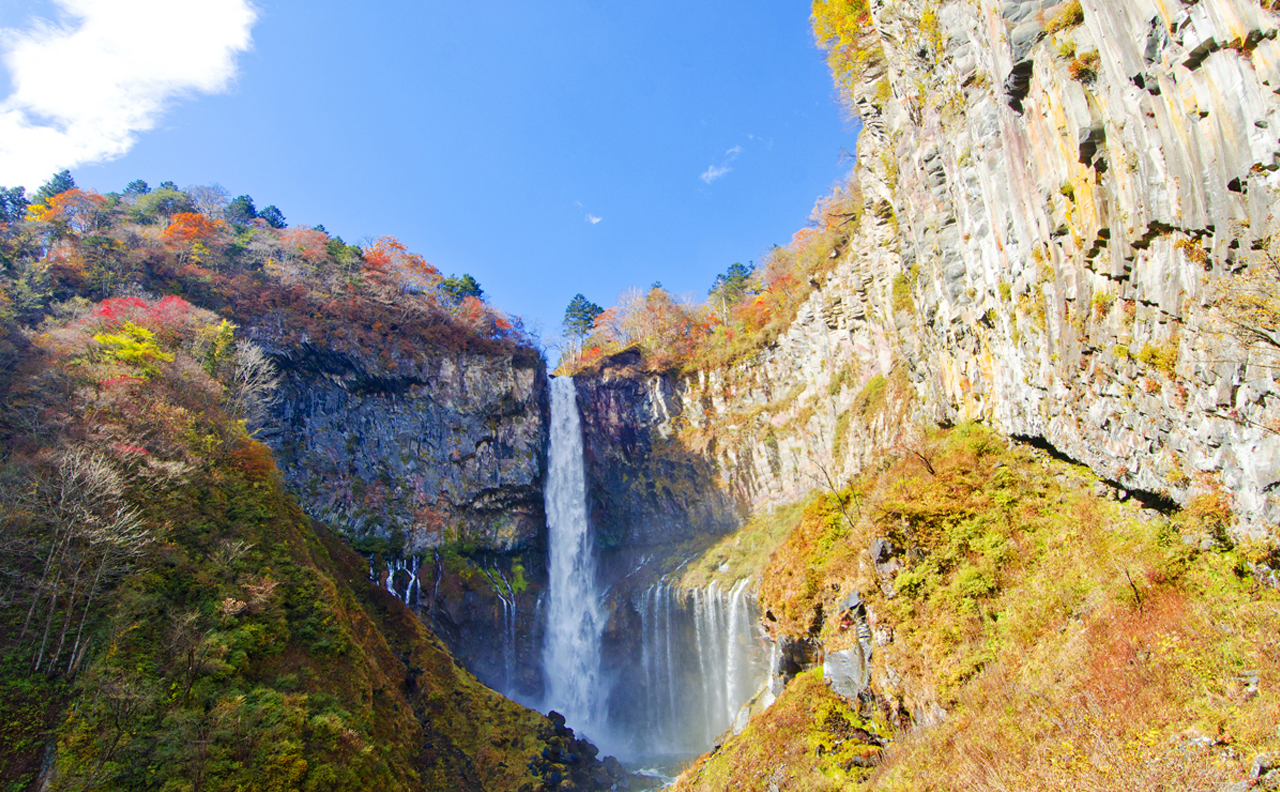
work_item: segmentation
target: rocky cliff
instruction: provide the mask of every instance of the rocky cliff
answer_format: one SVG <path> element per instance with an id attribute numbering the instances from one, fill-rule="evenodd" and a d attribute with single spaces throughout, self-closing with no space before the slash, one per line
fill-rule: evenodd
<path id="1" fill-rule="evenodd" d="M 283 379 L 261 437 L 275 450 L 286 483 L 296 492 L 310 515 L 357 538 L 374 535 L 392 539 L 393 548 L 417 553 L 452 540 L 501 552 L 541 546 L 545 521 L 542 504 L 547 410 L 545 364 L 532 349 L 498 355 L 445 353 L 401 361 L 391 372 L 353 355 L 305 347 L 277 356 Z"/>
<path id="2" fill-rule="evenodd" d="M 758 506 L 780 503 L 859 470 L 875 450 L 920 443 L 917 426 L 980 419 L 1007 434 L 1041 439 L 1116 484 L 1161 504 L 1221 486 L 1233 496 L 1243 533 L 1260 533 L 1280 515 L 1273 488 L 1279 476 L 1274 340 L 1258 336 L 1238 307 L 1268 261 L 1280 162 L 1280 53 L 1276 17 L 1249 0 L 1103 2 L 873 0 L 859 46 L 861 67 L 852 80 L 851 102 L 862 120 L 855 173 L 863 201 L 833 270 L 816 287 L 788 331 L 769 348 L 732 369 L 698 372 L 677 388 L 694 446 L 707 447 L 732 491 Z"/>
<path id="3" fill-rule="evenodd" d="M 643 372 L 640 352 L 627 351 L 605 360 L 596 372 L 576 377 L 583 424 L 584 453 L 588 484 L 588 513 L 602 550 L 632 549 L 682 542 L 700 534 L 722 533 L 737 526 L 737 513 L 706 457 L 680 444 L 676 435 L 683 422 L 683 404 L 677 390 L 679 381 L 673 377 Z"/>
<path id="4" fill-rule="evenodd" d="M 391 358 L 391 364 L 362 352 L 273 345 L 262 336 L 280 368 L 281 385 L 259 436 L 274 449 L 283 478 L 310 516 L 340 531 L 370 558 L 370 576 L 419 613 L 459 662 L 490 686 L 509 694 L 536 698 L 541 692 L 539 596 L 545 589 L 545 515 L 543 505 L 548 409 L 545 362 L 531 349 L 483 354 L 449 351 Z"/>

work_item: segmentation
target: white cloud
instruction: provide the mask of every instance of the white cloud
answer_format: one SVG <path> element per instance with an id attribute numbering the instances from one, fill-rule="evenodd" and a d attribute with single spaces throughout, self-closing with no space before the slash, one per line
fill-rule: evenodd
<path id="1" fill-rule="evenodd" d="M 709 167 L 706 171 L 701 174 L 699 178 L 706 183 L 710 184 L 730 172 L 733 168 L 726 166 L 713 166 Z"/>
<path id="2" fill-rule="evenodd" d="M 736 145 L 730 149 L 726 151 L 726 155 L 732 159 L 736 159 L 739 154 L 743 151 L 743 147 L 740 145 Z"/>
<path id="3" fill-rule="evenodd" d="M 597 216 L 588 213 L 585 218 L 587 222 L 593 225 L 598 224 L 604 218 Z"/>
<path id="4" fill-rule="evenodd" d="M 29 30 L 0 29 L 0 49 L 14 89 L 0 104 L 0 184 L 36 188 L 57 170 L 117 158 L 132 148 L 138 134 L 155 127 L 168 101 L 195 93 L 213 93 L 225 90 L 236 73 L 235 56 L 251 47 L 250 30 L 259 13 L 245 0 L 54 0 L 65 16 L 57 24 L 42 20 Z"/>

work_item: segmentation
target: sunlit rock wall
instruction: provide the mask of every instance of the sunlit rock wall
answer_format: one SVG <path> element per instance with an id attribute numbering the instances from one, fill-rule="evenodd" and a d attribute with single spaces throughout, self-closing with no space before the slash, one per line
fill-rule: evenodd
<path id="1" fill-rule="evenodd" d="M 711 450 L 732 490 L 757 506 L 782 502 L 831 478 L 858 471 L 872 449 L 918 443 L 918 425 L 982 418 L 1006 433 L 1042 438 L 1125 488 L 1185 500 L 1218 483 L 1232 493 L 1245 532 L 1257 531 L 1280 516 L 1271 488 L 1280 476 L 1274 357 L 1239 344 L 1217 306 L 1237 274 L 1264 254 L 1257 247 L 1273 231 L 1280 151 L 1280 49 L 1276 18 L 1251 0 L 1183 2 L 1083 0 L 1084 24 L 1046 33 L 1067 3 L 873 0 L 868 63 L 853 101 L 863 121 L 857 170 L 866 210 L 831 272 L 775 346 L 733 370 L 704 372 L 681 389 L 692 443 L 721 439 Z"/>

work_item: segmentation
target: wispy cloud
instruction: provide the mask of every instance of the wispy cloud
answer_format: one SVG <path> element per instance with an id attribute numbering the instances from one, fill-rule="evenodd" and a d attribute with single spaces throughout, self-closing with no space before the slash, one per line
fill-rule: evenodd
<path id="1" fill-rule="evenodd" d="M 575 200 L 574 203 L 576 206 L 584 211 L 584 220 L 592 225 L 598 224 L 603 218 L 595 215 L 589 212 L 586 212 L 584 204 L 580 201 Z"/>
<path id="2" fill-rule="evenodd" d="M 726 151 L 724 161 L 719 165 L 712 165 L 698 177 L 708 185 L 732 171 L 731 163 L 733 163 L 743 151 L 743 145 L 736 145 Z"/>
<path id="3" fill-rule="evenodd" d="M 733 168 L 726 166 L 713 166 L 709 167 L 706 171 L 701 174 L 699 178 L 706 183 L 710 184 L 730 172 Z"/>
<path id="4" fill-rule="evenodd" d="M 63 15 L 57 22 L 38 20 L 29 30 L 0 29 L 0 51 L 14 89 L 0 104 L 0 184 L 35 188 L 57 170 L 117 158 L 133 147 L 138 134 L 154 128 L 169 101 L 197 93 L 214 93 L 226 90 L 236 73 L 236 56 L 251 47 L 251 29 L 259 13 L 247 0 L 53 0 Z"/>

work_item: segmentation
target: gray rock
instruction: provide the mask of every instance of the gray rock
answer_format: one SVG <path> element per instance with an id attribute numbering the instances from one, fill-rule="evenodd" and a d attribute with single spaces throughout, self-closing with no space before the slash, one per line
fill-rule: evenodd
<path id="1" fill-rule="evenodd" d="M 890 540 L 885 538 L 877 538 L 872 541 L 870 548 L 870 553 L 873 560 L 878 564 L 887 562 L 896 553 L 896 548 Z"/>
<path id="2" fill-rule="evenodd" d="M 823 678 L 834 692 L 849 700 L 854 700 L 869 686 L 871 674 L 870 667 L 859 644 L 849 649 L 827 653 L 823 663 Z"/>
<path id="3" fill-rule="evenodd" d="M 1250 778 L 1259 779 L 1274 768 L 1274 761 L 1270 754 L 1263 753 L 1254 757 L 1250 770 Z"/>

